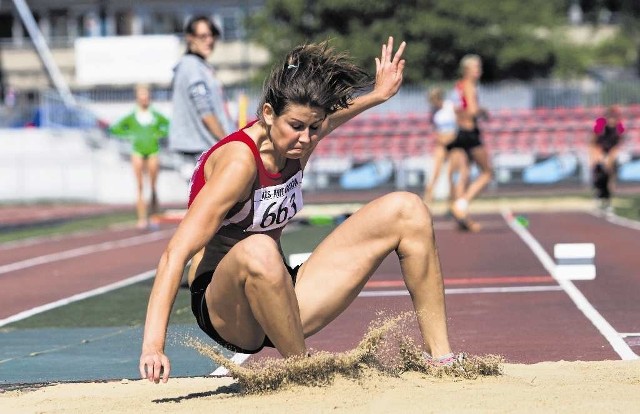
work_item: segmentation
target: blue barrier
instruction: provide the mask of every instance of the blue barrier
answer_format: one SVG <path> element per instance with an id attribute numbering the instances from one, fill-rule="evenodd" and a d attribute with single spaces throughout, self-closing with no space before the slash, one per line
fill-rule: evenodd
<path id="1" fill-rule="evenodd" d="M 369 189 L 374 188 L 389 181 L 392 176 L 394 168 L 393 162 L 389 160 L 376 160 L 361 165 L 343 173 L 340 178 L 340 185 L 343 189 L 347 189 L 351 190 L 356 189 Z"/>
<path id="2" fill-rule="evenodd" d="M 631 161 L 624 164 L 619 167 L 618 174 L 618 180 L 627 182 L 634 181 L 640 181 L 640 160 L 634 160 L 636 161 Z"/>
<path id="3" fill-rule="evenodd" d="M 523 170 L 523 182 L 530 184 L 545 184 L 556 183 L 571 177 L 577 173 L 578 165 L 578 160 L 576 156 L 571 154 L 565 154 L 552 157 L 528 167 Z"/>

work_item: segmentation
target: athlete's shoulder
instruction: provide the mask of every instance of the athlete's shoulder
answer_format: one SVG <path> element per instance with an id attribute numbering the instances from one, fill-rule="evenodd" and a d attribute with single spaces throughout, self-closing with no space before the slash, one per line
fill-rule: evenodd
<path id="1" fill-rule="evenodd" d="M 607 123 L 606 119 L 604 117 L 600 117 L 596 119 L 594 123 L 593 130 L 596 134 L 601 134 L 604 130 Z"/>
<path id="2" fill-rule="evenodd" d="M 179 62 L 175 68 L 175 72 L 177 76 L 183 75 L 184 76 L 188 76 L 191 74 L 207 70 L 207 66 L 206 62 L 202 59 L 194 55 L 186 54 L 181 58 Z"/>
<path id="3" fill-rule="evenodd" d="M 225 164 L 245 164 L 248 162 L 255 163 L 252 159 L 259 157 L 259 152 L 255 144 L 245 133 L 240 130 L 233 133 L 224 138 L 214 145 L 209 152 L 210 155 L 215 153 L 216 158 L 220 158 Z"/>

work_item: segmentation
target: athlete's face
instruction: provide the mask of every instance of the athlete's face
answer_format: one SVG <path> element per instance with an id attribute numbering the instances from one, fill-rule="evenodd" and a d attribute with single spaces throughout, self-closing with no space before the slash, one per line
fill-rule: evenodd
<path id="1" fill-rule="evenodd" d="M 136 100 L 138 104 L 141 108 L 146 109 L 150 106 L 150 93 L 148 89 L 144 88 L 138 88 L 136 91 Z"/>
<path id="2" fill-rule="evenodd" d="M 319 136 L 319 132 L 326 117 L 325 111 L 321 108 L 304 105 L 295 104 L 291 104 L 286 107 L 282 114 L 276 116 L 269 104 L 265 104 L 263 111 L 265 121 L 270 128 L 270 137 L 275 149 L 287 158 L 297 159 L 301 158 L 305 155 L 314 147 L 318 140 Z"/>
<path id="3" fill-rule="evenodd" d="M 470 60 L 466 67 L 467 76 L 475 80 L 479 80 L 482 74 L 482 65 L 480 61 L 478 60 Z"/>
<path id="4" fill-rule="evenodd" d="M 611 108 L 607 110 L 606 117 L 608 125 L 613 126 L 617 125 L 621 118 L 619 109 L 615 108 Z"/>
<path id="5" fill-rule="evenodd" d="M 217 37 L 213 35 L 208 24 L 204 21 L 197 21 L 194 26 L 194 33 L 186 35 L 190 51 L 206 58 L 213 52 L 214 47 Z"/>

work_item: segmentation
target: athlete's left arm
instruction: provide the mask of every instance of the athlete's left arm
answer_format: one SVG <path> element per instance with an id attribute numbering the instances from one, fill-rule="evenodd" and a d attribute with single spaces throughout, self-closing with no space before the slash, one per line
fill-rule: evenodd
<path id="1" fill-rule="evenodd" d="M 154 115 L 156 120 L 155 125 L 157 135 L 157 139 L 165 138 L 168 134 L 169 123 L 169 119 L 159 112 L 154 110 Z"/>
<path id="2" fill-rule="evenodd" d="M 134 114 L 129 114 L 110 126 L 108 130 L 111 135 L 116 137 L 120 139 L 129 139 L 132 133 L 133 125 L 133 120 Z"/>
<path id="3" fill-rule="evenodd" d="M 406 45 L 405 41 L 401 43 L 394 55 L 393 52 L 393 39 L 390 35 L 386 44 L 382 45 L 381 57 L 375 57 L 376 67 L 376 75 L 374 87 L 372 91 L 364 95 L 355 98 L 349 107 L 338 111 L 327 117 L 327 121 L 324 126 L 319 138 L 321 139 L 339 126 L 368 109 L 383 103 L 395 95 L 398 91 L 402 83 L 405 61 L 402 57 Z"/>
<path id="4" fill-rule="evenodd" d="M 624 143 L 625 137 L 624 131 L 625 131 L 624 127 L 621 123 L 615 128 L 617 128 L 618 136 L 619 138 L 617 143 L 610 149 L 608 157 L 613 160 L 616 160 L 622 148 Z"/>

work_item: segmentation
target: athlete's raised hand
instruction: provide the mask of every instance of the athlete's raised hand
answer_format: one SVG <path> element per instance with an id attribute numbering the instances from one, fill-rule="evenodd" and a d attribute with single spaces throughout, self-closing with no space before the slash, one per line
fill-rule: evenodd
<path id="1" fill-rule="evenodd" d="M 385 101 L 397 93 L 402 83 L 405 60 L 401 58 L 406 46 L 406 42 L 402 42 L 395 53 L 393 53 L 393 45 L 394 41 L 391 35 L 386 44 L 382 44 L 381 56 L 375 58 L 376 64 L 376 77 L 374 91 L 379 94 Z"/>

